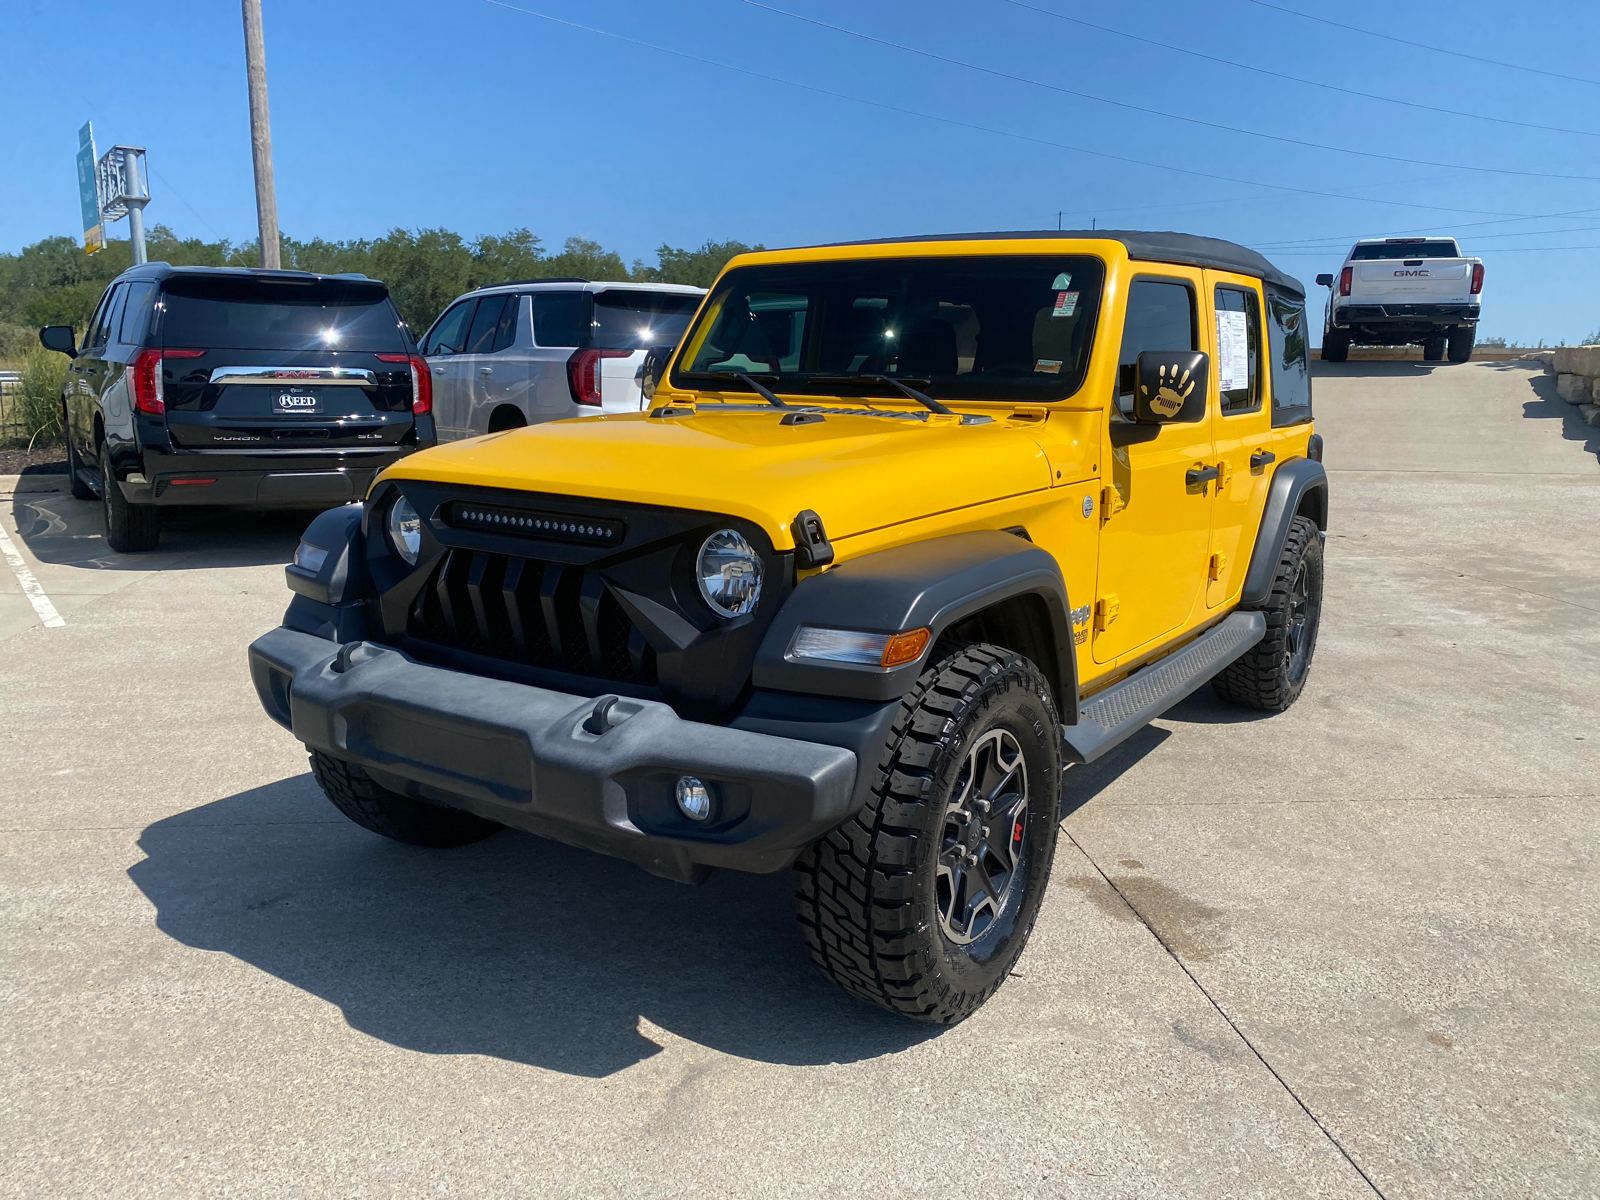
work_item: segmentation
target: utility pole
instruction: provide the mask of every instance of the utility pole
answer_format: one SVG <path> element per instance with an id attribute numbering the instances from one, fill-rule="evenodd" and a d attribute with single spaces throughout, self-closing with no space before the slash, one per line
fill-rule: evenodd
<path id="1" fill-rule="evenodd" d="M 272 162 L 261 0 L 242 0 L 246 52 L 251 131 L 262 268 L 280 269 L 279 235 Z"/>

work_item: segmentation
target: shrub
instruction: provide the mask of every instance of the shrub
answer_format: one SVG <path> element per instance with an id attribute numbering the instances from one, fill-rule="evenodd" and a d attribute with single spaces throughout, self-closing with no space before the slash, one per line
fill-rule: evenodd
<path id="1" fill-rule="evenodd" d="M 66 355 L 47 350 L 36 344 L 27 351 L 22 361 L 22 383 L 14 395 L 15 415 L 20 418 L 22 437 L 31 445 L 53 445 L 64 440 L 61 396 L 67 361 Z"/>

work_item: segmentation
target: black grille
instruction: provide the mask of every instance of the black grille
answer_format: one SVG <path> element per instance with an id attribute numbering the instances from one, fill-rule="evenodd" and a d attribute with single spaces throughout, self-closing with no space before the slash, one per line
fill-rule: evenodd
<path id="1" fill-rule="evenodd" d="M 423 641 L 519 663 L 647 686 L 658 684 L 655 654 L 597 573 L 575 566 L 492 553 L 452 549 L 443 556 L 411 608 L 407 634 Z"/>

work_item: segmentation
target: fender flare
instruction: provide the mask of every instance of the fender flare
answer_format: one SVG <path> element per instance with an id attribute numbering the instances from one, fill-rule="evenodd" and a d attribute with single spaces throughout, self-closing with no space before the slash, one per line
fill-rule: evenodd
<path id="1" fill-rule="evenodd" d="M 1037 663 L 1052 683 L 1061 720 L 1068 725 L 1076 722 L 1078 689 L 1070 607 L 1060 568 L 1052 554 L 1012 534 L 999 531 L 981 531 L 938 537 L 861 556 L 802 580 L 777 614 L 758 648 L 751 677 L 755 688 L 884 702 L 901 697 L 911 688 L 926 665 L 927 651 L 914 662 L 890 669 L 874 665 L 810 661 L 794 658 L 788 653 L 802 625 L 893 634 L 925 627 L 934 633 L 930 646 L 952 625 L 1004 601 L 1026 596 L 1037 597 L 1054 650 L 1054 661 Z"/>
<path id="2" fill-rule="evenodd" d="M 1276 568 L 1295 516 L 1305 514 L 1315 521 L 1319 530 L 1326 531 L 1328 511 L 1328 481 L 1322 463 L 1297 456 L 1283 463 L 1274 474 L 1240 600 L 1240 608 L 1254 608 L 1266 603 L 1271 594 Z"/>

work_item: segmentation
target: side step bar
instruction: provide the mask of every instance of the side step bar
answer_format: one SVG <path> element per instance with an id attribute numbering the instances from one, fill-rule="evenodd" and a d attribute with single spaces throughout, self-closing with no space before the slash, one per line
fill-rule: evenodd
<path id="1" fill-rule="evenodd" d="M 1192 643 L 1085 701 L 1080 707 L 1079 723 L 1063 730 L 1067 761 L 1087 764 L 1095 761 L 1200 687 L 1258 643 L 1266 634 L 1266 619 L 1261 612 L 1236 612 Z"/>

